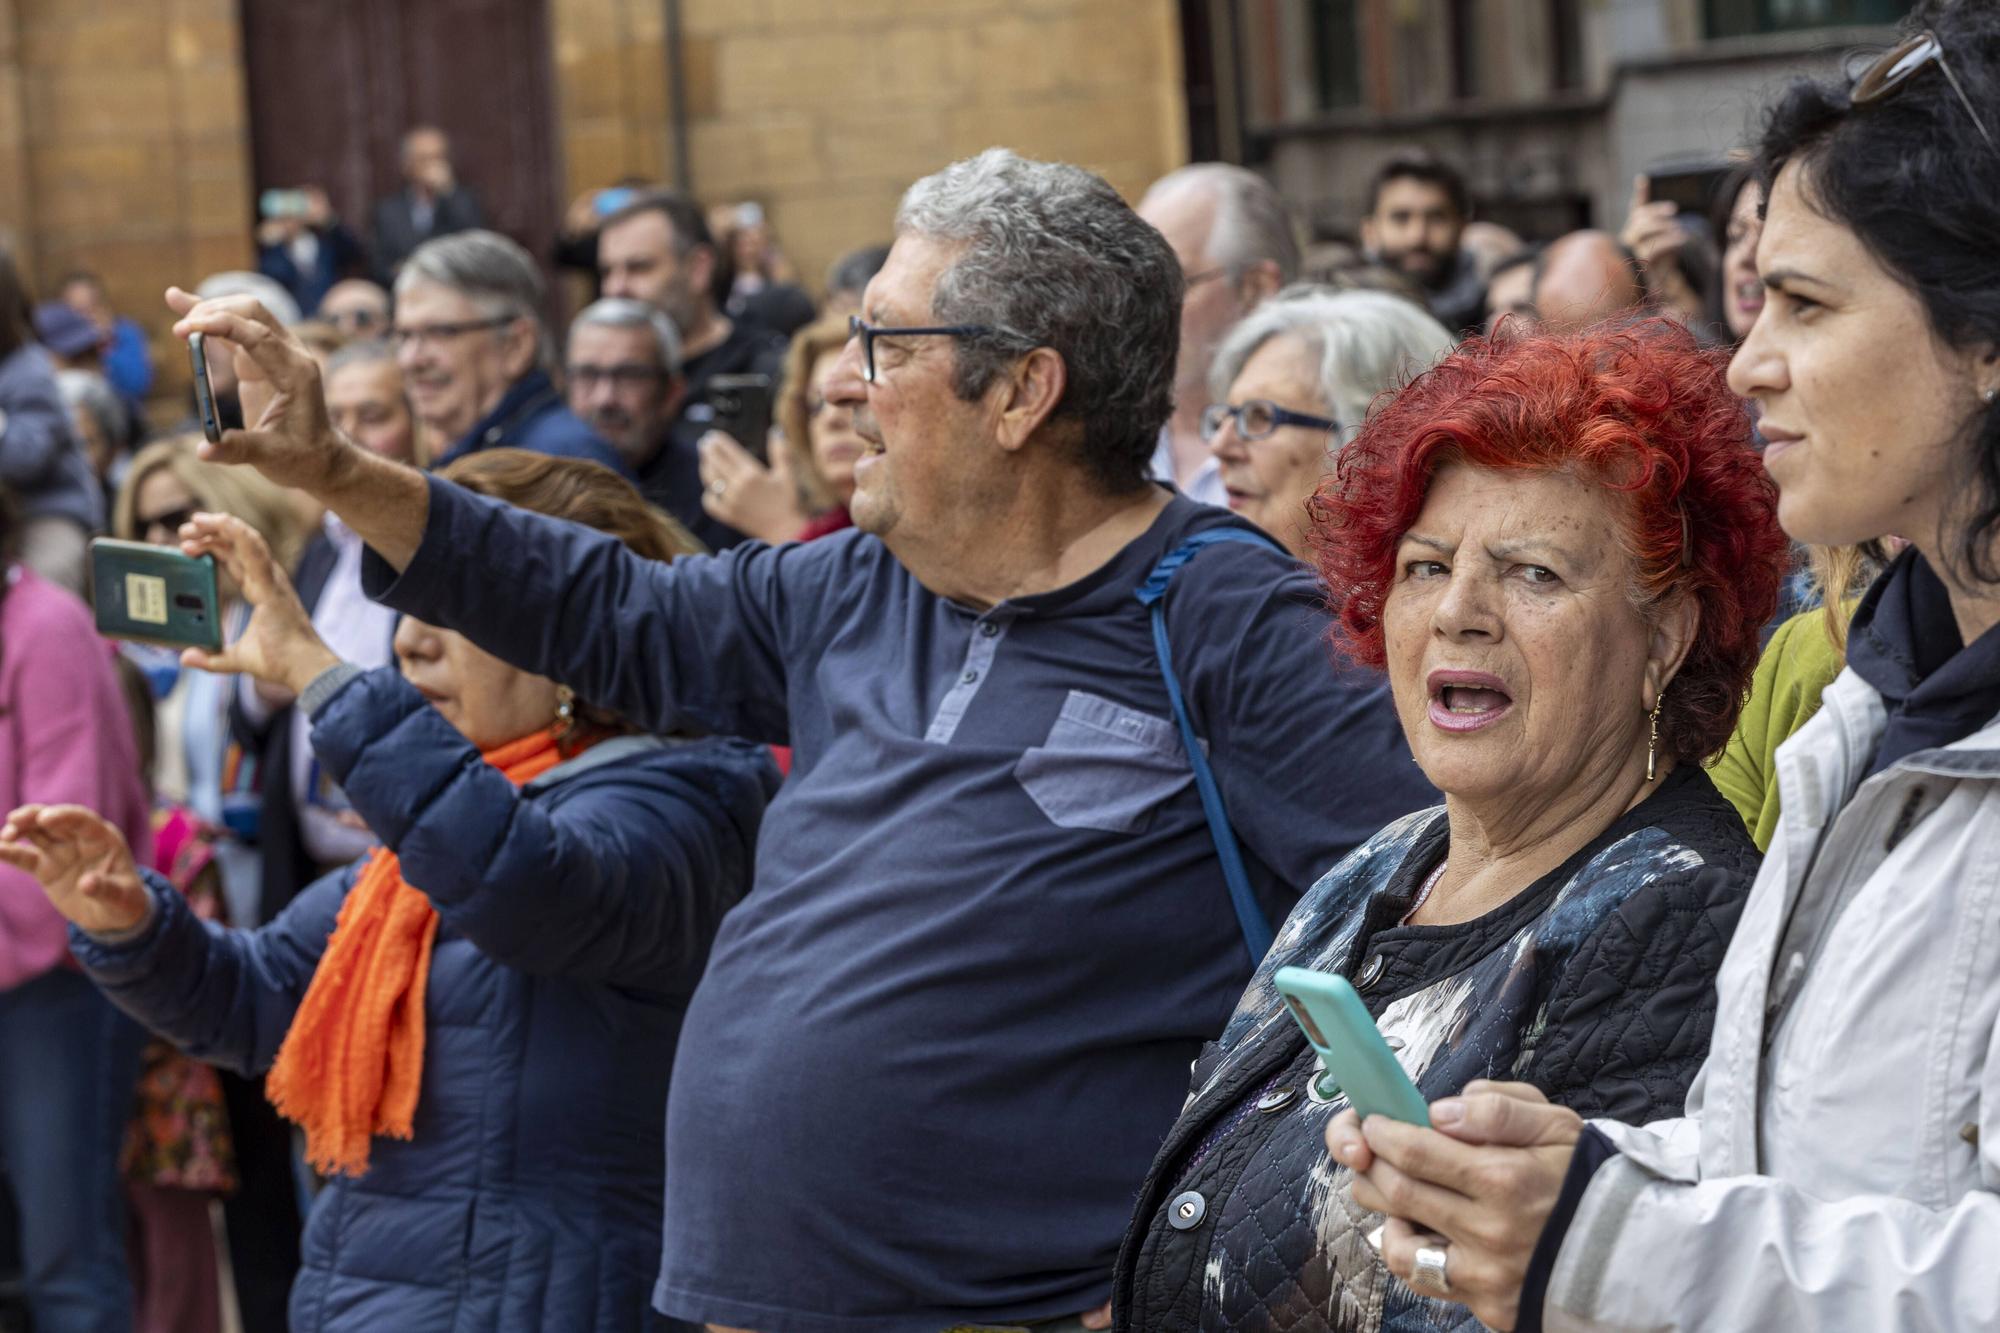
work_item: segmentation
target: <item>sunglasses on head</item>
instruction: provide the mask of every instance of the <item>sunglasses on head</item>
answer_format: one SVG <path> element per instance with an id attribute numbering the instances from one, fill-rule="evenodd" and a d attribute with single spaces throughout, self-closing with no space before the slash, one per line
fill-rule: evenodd
<path id="1" fill-rule="evenodd" d="M 1942 42 L 1934 32 L 1926 30 L 1913 35 L 1881 55 L 1855 78 L 1850 91 L 1850 104 L 1857 108 L 1878 104 L 1891 97 L 1907 85 L 1916 75 L 1934 66 L 1943 73 L 1959 102 L 1990 149 L 2000 156 L 2000 147 L 1946 58 Z"/>

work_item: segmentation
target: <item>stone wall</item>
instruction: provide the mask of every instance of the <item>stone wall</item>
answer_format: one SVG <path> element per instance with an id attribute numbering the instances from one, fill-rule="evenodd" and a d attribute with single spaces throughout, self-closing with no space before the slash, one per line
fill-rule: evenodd
<path id="1" fill-rule="evenodd" d="M 168 317 L 159 297 L 166 285 L 255 262 L 244 220 L 250 216 L 250 174 L 239 34 L 234 0 L 0 0 L 0 215 L 36 295 L 49 297 L 62 274 L 85 265 L 103 275 L 115 305 L 153 333 L 165 392 L 185 379 L 185 360 L 166 340 Z"/>
<path id="2" fill-rule="evenodd" d="M 952 160 L 997 144 L 1090 166 L 1130 195 L 1185 158 L 1185 114 L 1179 30 L 1174 0 L 682 0 L 690 184 L 704 201 L 755 200 L 763 204 L 807 283 L 815 288 L 830 262 L 850 248 L 888 238 L 895 202 L 910 181 Z M 672 178 L 672 143 L 666 127 L 667 54 L 659 0 L 553 0 L 558 92 L 569 183 L 573 194 L 628 173 Z"/>

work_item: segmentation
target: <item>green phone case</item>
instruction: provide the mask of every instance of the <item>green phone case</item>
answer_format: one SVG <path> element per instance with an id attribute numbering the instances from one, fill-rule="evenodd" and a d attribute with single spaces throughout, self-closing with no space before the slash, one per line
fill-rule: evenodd
<path id="1" fill-rule="evenodd" d="M 174 549 L 101 538 L 90 543 L 91 567 L 97 629 L 105 636 L 172 647 L 195 647 L 218 653 L 223 644 L 216 566 L 212 556 L 189 557 Z"/>
<path id="2" fill-rule="evenodd" d="M 1377 1114 L 1428 1128 L 1428 1105 L 1386 1042 L 1351 984 L 1342 976 L 1296 967 L 1278 969 L 1273 980 L 1289 1011 L 1316 1052 L 1323 1071 L 1334 1080 L 1361 1117 Z"/>

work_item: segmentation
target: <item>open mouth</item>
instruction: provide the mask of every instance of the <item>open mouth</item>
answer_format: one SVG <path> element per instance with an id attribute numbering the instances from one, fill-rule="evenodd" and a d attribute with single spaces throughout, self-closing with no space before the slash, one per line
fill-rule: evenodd
<path id="1" fill-rule="evenodd" d="M 1429 715 L 1433 724 L 1444 730 L 1456 732 L 1476 731 L 1496 722 L 1512 709 L 1513 699 L 1499 679 L 1482 673 L 1438 672 L 1431 677 Z"/>

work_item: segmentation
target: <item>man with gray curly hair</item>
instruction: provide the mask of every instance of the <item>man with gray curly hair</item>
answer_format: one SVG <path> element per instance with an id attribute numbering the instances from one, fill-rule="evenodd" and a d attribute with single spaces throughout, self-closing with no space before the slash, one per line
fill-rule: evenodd
<path id="1" fill-rule="evenodd" d="M 1383 687 L 1329 670 L 1324 600 L 1308 571 L 1238 518 L 1149 482 L 1146 465 L 1173 402 L 1182 279 L 1170 246 L 1093 174 L 995 149 L 918 182 L 904 199 L 889 260 L 869 285 L 822 410 L 850 414 L 863 440 L 848 531 L 815 541 L 652 565 L 593 532 L 494 503 L 358 452 L 315 421 L 306 389 L 219 451 L 320 497 L 377 551 L 370 592 L 656 730 L 731 734 L 792 746 L 792 772 L 764 821 L 753 890 L 724 922 L 687 1013 L 668 1098 L 661 1313 L 758 1333 L 929 1333 L 960 1324 L 1097 1328 L 1135 1186 L 1182 1101 L 1189 1063 L 1230 1014 L 1268 927 L 1330 864 L 1392 818 L 1428 802 Z M 305 354 L 247 308 L 180 299 L 181 330 L 239 339 L 281 390 Z M 1158 623 L 1229 824 L 1210 825 L 1153 636 Z M 1242 851 L 1242 899 L 1228 887 L 1218 837 Z M 1157 621 L 1140 593 L 1166 583 L 1177 568 Z"/>

